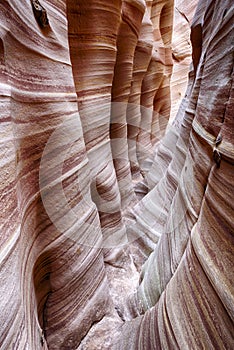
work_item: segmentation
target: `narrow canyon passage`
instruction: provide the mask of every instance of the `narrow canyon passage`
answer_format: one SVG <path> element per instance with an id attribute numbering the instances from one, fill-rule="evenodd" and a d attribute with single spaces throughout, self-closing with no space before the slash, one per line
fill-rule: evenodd
<path id="1" fill-rule="evenodd" d="M 0 5 L 0 199 L 0 350 L 201 350 L 232 350 L 234 342 L 234 223 L 233 187 L 234 139 L 233 97 L 234 5 L 232 0 L 112 0 L 1 0 Z"/>

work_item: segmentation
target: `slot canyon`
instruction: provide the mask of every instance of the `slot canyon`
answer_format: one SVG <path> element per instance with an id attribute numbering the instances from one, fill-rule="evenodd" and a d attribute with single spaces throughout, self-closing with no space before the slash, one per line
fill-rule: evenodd
<path id="1" fill-rule="evenodd" d="M 234 350 L 234 95 L 233 82 L 234 42 L 234 4 L 231 0 L 0 0 L 0 7 L 0 233 L 0 350 Z"/>

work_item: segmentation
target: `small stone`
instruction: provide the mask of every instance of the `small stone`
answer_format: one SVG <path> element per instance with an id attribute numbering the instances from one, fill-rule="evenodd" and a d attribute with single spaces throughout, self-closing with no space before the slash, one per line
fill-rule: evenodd
<path id="1" fill-rule="evenodd" d="M 39 25 L 43 28 L 44 28 L 49 25 L 49 21 L 47 15 L 47 13 L 45 9 L 40 3 L 38 0 L 32 0 L 32 4 L 34 15 Z"/>

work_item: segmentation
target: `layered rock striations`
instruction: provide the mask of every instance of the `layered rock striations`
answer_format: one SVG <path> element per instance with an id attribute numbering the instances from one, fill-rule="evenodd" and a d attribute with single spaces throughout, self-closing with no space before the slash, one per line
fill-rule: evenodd
<path id="1" fill-rule="evenodd" d="M 49 22 L 48 26 L 42 29 L 35 19 L 31 2 L 4 1 L 0 3 L 1 19 L 1 206 L 1 268 L 0 275 L 1 311 L 0 322 L 1 326 L 0 341 L 2 349 L 48 349 L 76 348 L 93 323 L 101 319 L 105 313 L 108 302 L 108 289 L 104 266 L 102 251 L 100 247 L 102 234 L 97 209 L 91 199 L 89 187 L 91 182 L 90 168 L 79 114 L 68 45 L 66 11 L 65 1 L 45 3 Z"/>
<path id="2" fill-rule="evenodd" d="M 1 224 L 0 239 L 0 346 L 2 350 L 77 349 L 196 349 L 232 349 L 234 329 L 233 250 L 233 42 L 233 23 L 234 7 L 231 0 L 217 1 L 199 1 L 193 18 L 196 2 L 163 0 L 125 0 L 105 1 L 83 0 L 35 1 L 3 0 L 0 4 L 0 148 L 1 152 L 0 211 Z M 175 111 L 179 104 L 190 60 L 187 90 L 174 119 Z M 188 41 L 190 26 L 192 52 Z M 175 11 L 173 35 L 173 11 Z"/>
<path id="3" fill-rule="evenodd" d="M 91 170 L 91 192 L 92 198 L 98 209 L 104 239 L 103 243 L 107 248 L 113 246 L 113 235 L 120 244 L 125 232 L 121 214 L 121 199 L 117 180 L 113 162 L 112 155 L 109 131 L 111 118 L 111 96 L 112 84 L 116 59 L 117 43 L 117 34 L 121 19 L 120 15 L 121 1 L 117 0 L 110 4 L 109 1 L 88 1 L 84 0 L 79 2 L 67 1 L 68 29 L 71 59 L 78 101 L 79 110 L 89 163 Z"/>
<path id="4" fill-rule="evenodd" d="M 188 77 L 187 73 L 188 67 L 191 62 L 191 58 L 192 48 L 190 38 L 190 29 L 198 1 L 192 1 L 176 0 L 174 4 L 174 21 L 172 37 L 172 45 L 173 67 L 173 71 L 171 79 L 170 89 L 171 93 L 171 99 L 173 102 L 171 106 L 170 118 L 171 122 L 175 117 L 179 108 L 182 98 L 185 94 L 188 81 Z"/>
<path id="5" fill-rule="evenodd" d="M 145 1 L 135 1 L 123 1 L 121 11 L 121 20 L 118 32 L 117 43 L 117 53 L 112 88 L 112 102 L 110 126 L 110 135 L 111 139 L 112 155 L 114 163 L 121 196 L 121 206 L 122 210 L 126 209 L 136 202 L 132 179 L 131 170 L 128 154 L 128 119 L 127 115 L 128 111 L 128 106 L 131 90 L 131 85 L 133 80 L 134 64 L 134 58 L 139 35 L 142 24 L 142 20 L 146 9 Z"/>
<path id="6" fill-rule="evenodd" d="M 151 8 L 148 6 L 152 28 L 153 40 L 152 56 L 146 73 L 142 81 L 141 96 L 141 119 L 140 128 L 137 139 L 137 155 L 141 170 L 144 175 L 147 173 L 151 165 L 151 160 L 153 157 L 153 149 L 158 140 L 163 136 L 170 114 L 170 78 L 172 70 L 172 61 L 171 42 L 173 15 L 173 1 L 152 1 Z"/>
<path id="7" fill-rule="evenodd" d="M 123 327 L 121 339 L 115 348 L 122 349 L 159 349 L 208 348 L 231 349 L 233 340 L 233 303 L 233 287 L 230 279 L 233 271 L 233 245 L 232 241 L 233 229 L 232 219 L 233 215 L 233 206 L 229 196 L 233 191 L 231 183 L 231 173 L 233 173 L 233 147 L 231 137 L 233 130 L 233 121 L 230 117 L 230 112 L 233 107 L 233 44 L 232 40 L 233 26 L 233 7 L 227 0 L 223 9 L 216 3 L 205 3 L 200 1 L 192 26 L 193 59 L 195 75 L 191 88 L 187 96 L 183 119 L 178 115 L 175 125 L 179 130 L 175 149 L 165 175 L 169 184 L 169 171 L 174 175 L 174 186 L 166 196 L 166 210 L 161 206 L 162 212 L 151 211 L 151 219 L 155 229 L 155 236 L 151 230 L 147 238 L 157 243 L 141 270 L 140 283 L 136 293 L 129 299 L 125 316 L 128 321 Z M 142 201 L 155 207 L 160 205 L 160 197 L 154 194 L 162 189 L 160 181 Z M 150 209 L 144 208 L 137 211 L 141 217 L 145 218 Z M 170 133 L 165 136 L 163 143 L 168 145 Z M 147 241 L 142 233 L 143 247 Z M 220 201 L 216 211 L 218 197 Z M 229 125 L 228 132 L 225 125 Z M 223 251 L 226 256 L 221 257 Z M 168 197 L 171 202 L 168 206 Z"/>

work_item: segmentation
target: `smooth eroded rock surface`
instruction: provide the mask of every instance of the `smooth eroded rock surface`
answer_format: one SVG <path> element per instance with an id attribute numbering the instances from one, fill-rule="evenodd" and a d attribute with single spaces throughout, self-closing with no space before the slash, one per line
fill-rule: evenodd
<path id="1" fill-rule="evenodd" d="M 234 329 L 233 248 L 233 148 L 233 26 L 234 6 L 231 0 L 215 1 L 129 0 L 26 0 L 2 0 L 0 4 L 0 197 L 0 349 L 5 350 L 77 350 L 138 350 L 232 349 Z"/>

